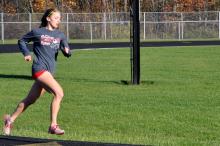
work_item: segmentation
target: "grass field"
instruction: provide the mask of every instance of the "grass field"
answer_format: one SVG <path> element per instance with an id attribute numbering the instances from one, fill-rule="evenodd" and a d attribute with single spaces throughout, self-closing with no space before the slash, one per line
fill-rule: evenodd
<path id="1" fill-rule="evenodd" d="M 130 49 L 93 50 L 76 50 L 71 59 L 66 59 L 60 54 L 58 60 L 56 76 L 57 79 L 64 89 L 65 95 L 59 115 L 59 124 L 65 129 L 66 134 L 62 136 L 47 135 L 47 131 L 49 123 L 49 107 L 51 98 L 50 94 L 46 94 L 33 105 L 15 122 L 12 135 L 22 136 L 59 139 L 79 141 L 105 142 L 112 143 L 121 143 L 168 146 L 220 146 L 220 50 L 219 46 L 201 46 L 199 47 L 179 47 L 141 48 L 141 76 L 142 84 L 138 86 L 126 85 L 122 84 L 120 80 L 130 80 Z M 19 101 L 26 95 L 34 80 L 29 80 L 31 68 L 31 63 L 25 63 L 21 54 L 0 54 L 0 108 L 0 114 L 11 113 L 14 109 Z"/>

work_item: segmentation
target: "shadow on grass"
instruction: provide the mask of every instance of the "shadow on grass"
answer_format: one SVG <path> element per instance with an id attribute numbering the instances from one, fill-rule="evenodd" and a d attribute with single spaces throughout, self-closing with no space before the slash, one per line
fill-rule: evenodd
<path id="1" fill-rule="evenodd" d="M 92 83 L 106 83 L 122 85 L 132 85 L 131 81 L 126 80 L 112 81 L 107 81 L 92 79 L 86 79 L 72 78 L 67 79 L 70 80 L 74 82 Z M 29 80 L 33 80 L 31 76 L 25 75 L 12 75 L 0 74 L 0 78 L 7 78 L 5 79 L 9 78 L 20 79 Z M 151 85 L 155 84 L 155 81 L 150 81 L 151 80 L 147 81 L 142 81 L 141 80 L 140 85 Z M 54 77 L 57 79 L 66 80 L 66 78 L 62 77 Z"/>
<path id="2" fill-rule="evenodd" d="M 84 79 L 80 78 L 82 79 L 78 78 L 68 78 L 69 81 L 80 83 L 80 82 L 85 83 L 102 83 L 111 84 L 126 85 L 133 85 L 130 80 L 117 80 L 119 81 L 115 80 L 111 81 L 112 80 L 107 81 L 94 79 Z M 151 85 L 155 84 L 155 81 L 152 81 L 148 80 L 146 81 L 142 81 L 141 80 L 140 85 Z M 58 77 L 56 79 L 63 80 L 67 79 L 63 77 Z"/>
<path id="3" fill-rule="evenodd" d="M 9 136 L 6 136 L 0 135 L 0 145 L 9 146 L 19 145 L 32 146 L 46 146 L 50 145 L 57 146 L 142 146 L 140 145 L 123 144 L 109 143 L 91 142 L 78 141 L 62 140 L 48 139 L 44 139 L 28 137 Z M 150 146 L 149 144 L 148 146 Z"/>
<path id="4" fill-rule="evenodd" d="M 155 84 L 155 81 L 140 81 L 140 85 L 151 85 Z M 121 80 L 121 84 L 128 85 L 133 85 L 131 81 Z"/>
<path id="5" fill-rule="evenodd" d="M 17 79 L 21 79 L 28 80 L 32 80 L 32 77 L 27 75 L 12 75 L 0 74 L 0 78 L 6 78 L 6 79 L 10 78 L 14 79 L 12 78 Z"/>

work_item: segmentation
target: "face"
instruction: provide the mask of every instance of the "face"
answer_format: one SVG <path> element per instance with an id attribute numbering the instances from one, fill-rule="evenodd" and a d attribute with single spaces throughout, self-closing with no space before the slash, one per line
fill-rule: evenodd
<path id="1" fill-rule="evenodd" d="M 60 12 L 53 12 L 48 18 L 47 16 L 48 26 L 49 26 L 53 28 L 53 29 L 57 29 L 58 28 L 61 21 L 61 16 Z"/>

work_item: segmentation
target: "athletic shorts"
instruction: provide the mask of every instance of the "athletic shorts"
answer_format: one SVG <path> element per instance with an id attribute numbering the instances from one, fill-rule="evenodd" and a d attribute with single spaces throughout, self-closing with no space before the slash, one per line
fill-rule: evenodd
<path id="1" fill-rule="evenodd" d="M 36 79 L 42 75 L 46 70 L 41 70 L 37 72 L 32 75 L 32 78 L 35 79 Z"/>

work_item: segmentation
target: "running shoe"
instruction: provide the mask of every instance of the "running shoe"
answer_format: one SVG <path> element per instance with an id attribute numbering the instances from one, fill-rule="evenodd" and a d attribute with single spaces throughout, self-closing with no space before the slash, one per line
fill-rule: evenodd
<path id="1" fill-rule="evenodd" d="M 12 123 L 13 123 L 10 118 L 10 115 L 6 115 L 4 116 L 4 120 L 3 133 L 5 135 L 10 135 L 12 127 Z"/>
<path id="2" fill-rule="evenodd" d="M 53 125 L 55 126 L 50 126 L 48 130 L 48 133 L 52 134 L 61 135 L 62 135 L 66 132 L 64 130 L 60 129 L 59 125 Z"/>

